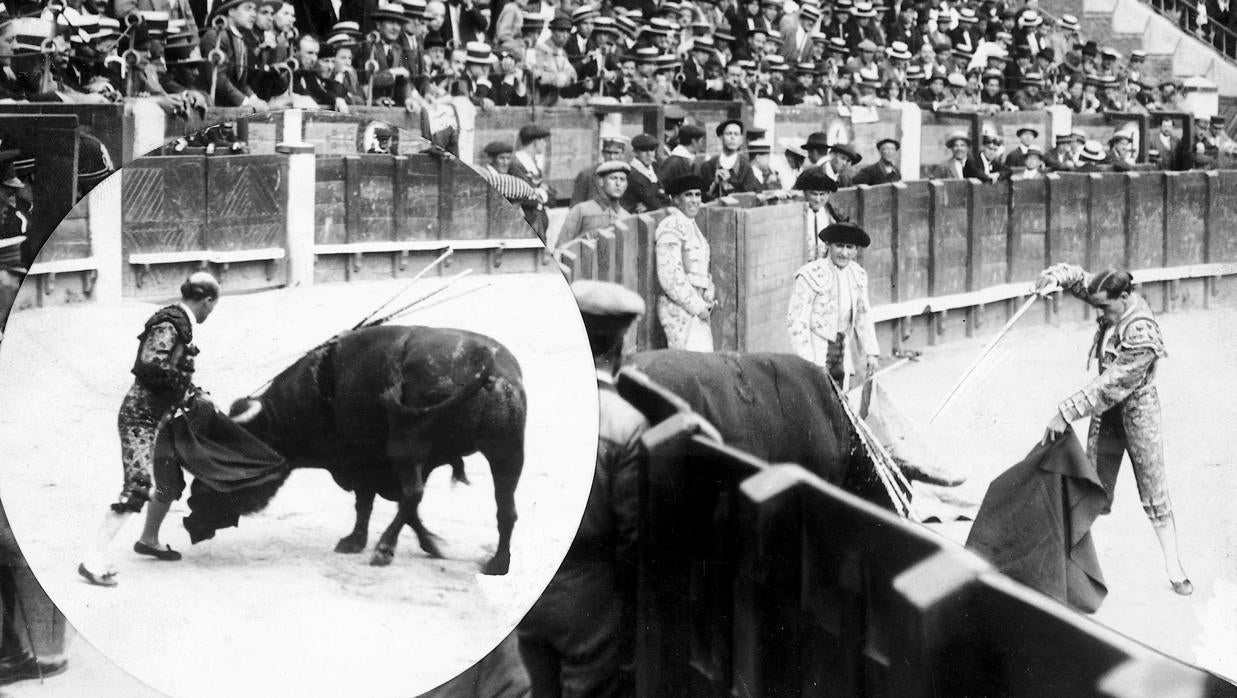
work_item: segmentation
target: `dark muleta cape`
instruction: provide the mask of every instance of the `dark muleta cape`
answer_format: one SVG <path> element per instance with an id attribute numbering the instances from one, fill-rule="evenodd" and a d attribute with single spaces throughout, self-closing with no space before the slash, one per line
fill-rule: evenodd
<path id="1" fill-rule="evenodd" d="M 1089 613 L 1097 611 L 1107 592 L 1090 531 L 1091 525 L 1103 510 L 1108 498 L 1094 466 L 1086 456 L 1072 429 L 1047 445 L 1037 445 L 1024 460 L 1005 471 L 991 483 L 969 535 L 966 546 L 986 559 L 1006 575 L 1078 610 Z"/>
<path id="2" fill-rule="evenodd" d="M 240 515 L 255 513 L 265 507 L 289 473 L 289 465 L 283 457 L 205 401 L 191 400 L 183 412 L 170 419 L 160 432 L 155 449 L 155 460 L 178 466 L 195 477 L 188 502 L 191 513 L 184 521 L 194 543 L 212 536 L 216 529 L 237 525 Z"/>

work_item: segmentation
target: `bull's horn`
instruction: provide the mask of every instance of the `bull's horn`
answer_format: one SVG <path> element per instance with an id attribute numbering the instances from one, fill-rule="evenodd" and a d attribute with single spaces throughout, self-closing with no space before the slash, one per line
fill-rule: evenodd
<path id="1" fill-rule="evenodd" d="M 249 405 L 245 411 L 233 418 L 233 421 L 240 424 L 246 424 L 255 418 L 262 411 L 262 404 L 260 400 L 254 399 L 249 399 Z"/>

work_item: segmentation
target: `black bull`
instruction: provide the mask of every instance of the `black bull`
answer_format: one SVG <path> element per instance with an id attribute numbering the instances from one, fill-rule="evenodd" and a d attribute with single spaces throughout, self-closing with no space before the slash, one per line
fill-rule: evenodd
<path id="1" fill-rule="evenodd" d="M 729 352 L 703 353 L 678 350 L 657 350 L 637 353 L 627 362 L 688 403 L 692 409 L 717 428 L 726 444 L 771 463 L 796 463 L 823 479 L 886 508 L 894 507 L 841 402 L 842 398 L 825 372 L 810 362 L 793 355 L 765 353 L 738 354 Z"/>
<path id="2" fill-rule="evenodd" d="M 356 494 L 356 521 L 353 531 L 338 542 L 336 552 L 360 552 L 366 545 L 375 494 L 399 503 L 397 514 L 376 545 L 371 562 L 380 566 L 391 561 L 401 529 L 406 523 L 416 532 L 421 548 L 433 557 L 442 557 L 435 539 L 420 520 L 418 510 L 431 469 L 449 463 L 458 479 L 462 478 L 462 458 L 478 452 L 484 455 L 492 472 L 499 538 L 496 554 L 482 569 L 487 574 L 506 574 L 510 560 L 510 541 L 517 516 L 514 497 L 523 467 L 526 414 L 526 399 L 520 366 L 509 350 L 489 337 L 468 331 L 419 327 L 381 326 L 344 333 L 308 354 L 277 376 L 260 398 L 242 399 L 231 406 L 234 419 L 290 461 L 292 467 L 326 468 L 339 486 Z"/>

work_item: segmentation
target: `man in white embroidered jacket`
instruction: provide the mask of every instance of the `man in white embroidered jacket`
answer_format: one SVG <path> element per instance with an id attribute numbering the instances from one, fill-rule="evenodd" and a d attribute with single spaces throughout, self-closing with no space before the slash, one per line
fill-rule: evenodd
<path id="1" fill-rule="evenodd" d="M 832 223 L 819 233 L 819 239 L 827 245 L 826 255 L 801 267 L 796 274 L 787 316 L 792 349 L 798 355 L 827 370 L 830 376 L 845 390 L 850 376 L 856 373 L 849 350 L 851 336 L 857 341 L 860 353 L 865 357 L 865 369 L 870 374 L 878 368 L 879 348 L 870 311 L 867 274 L 854 260 L 859 248 L 870 246 L 870 236 L 858 226 L 846 222 Z"/>

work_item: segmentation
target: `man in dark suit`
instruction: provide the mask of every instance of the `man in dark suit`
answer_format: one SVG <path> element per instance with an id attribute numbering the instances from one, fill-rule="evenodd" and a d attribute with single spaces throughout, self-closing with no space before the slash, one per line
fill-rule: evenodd
<path id="1" fill-rule="evenodd" d="M 745 127 L 741 120 L 732 119 L 721 122 L 716 129 L 716 133 L 721 141 L 721 151 L 718 155 L 708 159 L 701 165 L 700 174 L 709 184 L 709 190 L 703 194 L 705 201 L 721 198 L 733 193 L 756 192 L 763 190 L 760 183 L 756 178 L 748 158 L 740 152 L 744 143 Z"/>
<path id="2" fill-rule="evenodd" d="M 1159 130 L 1149 145 L 1149 149 L 1155 153 L 1155 161 L 1161 170 L 1177 170 L 1182 169 L 1180 165 L 1181 139 L 1174 133 L 1174 123 L 1171 117 L 1163 117 L 1158 124 Z"/>
<path id="3" fill-rule="evenodd" d="M 447 12 L 440 30 L 440 34 L 449 47 L 462 48 L 470 41 L 486 41 L 485 33 L 488 26 L 488 21 L 480 9 L 475 5 L 474 0 L 450 0 L 447 4 Z"/>
<path id="4" fill-rule="evenodd" d="M 935 179 L 948 179 L 971 178 L 986 180 L 985 176 L 971 156 L 972 142 L 969 136 L 962 132 L 954 132 L 946 141 L 946 146 L 950 151 L 950 158 L 935 166 L 930 176 Z"/>
<path id="5" fill-rule="evenodd" d="M 548 215 L 545 210 L 545 203 L 554 201 L 557 196 L 547 183 L 539 160 L 543 160 L 547 152 L 550 132 L 546 127 L 536 124 L 528 124 L 520 128 L 517 139 L 518 149 L 510 164 L 509 173 L 525 181 L 534 189 L 543 192 L 538 201 L 530 201 L 522 203 L 526 221 L 544 242 L 548 223 Z"/>
<path id="6" fill-rule="evenodd" d="M 885 138 L 877 143 L 880 160 L 876 163 L 860 170 L 853 180 L 853 184 L 875 185 L 896 182 L 901 180 L 901 175 L 896 163 L 900 152 L 900 142 L 892 138 Z"/>
<path id="7" fill-rule="evenodd" d="M 214 104 L 218 106 L 248 106 L 261 110 L 267 109 L 266 103 L 255 94 L 249 83 L 255 71 L 256 57 L 245 38 L 254 28 L 257 16 L 255 3 L 251 0 L 225 0 L 214 7 L 213 16 L 224 16 L 227 24 L 222 30 L 212 27 L 206 31 L 201 42 L 204 51 L 213 51 L 216 47 L 223 55 L 223 62 L 216 69 Z"/>
<path id="8" fill-rule="evenodd" d="M 1133 140 L 1130 134 L 1125 132 L 1117 132 L 1109 139 L 1109 150 L 1106 160 L 1114 172 L 1125 172 L 1133 169 L 1131 150 L 1133 145 Z"/>
<path id="9" fill-rule="evenodd" d="M 667 182 L 678 177 L 690 174 L 695 174 L 697 170 L 696 157 L 703 144 L 705 136 L 704 130 L 693 124 L 686 124 L 678 129 L 678 143 L 670 152 L 669 156 L 658 165 L 656 172 L 659 180 Z"/>
<path id="10" fill-rule="evenodd" d="M 632 168 L 628 175 L 628 187 L 622 199 L 621 203 L 626 210 L 632 213 L 641 213 L 659 209 L 669 205 L 669 199 L 664 193 L 661 182 L 653 168 L 654 159 L 659 145 L 656 138 L 647 134 L 641 134 L 632 139 L 633 156 L 629 163 Z"/>
<path id="11" fill-rule="evenodd" d="M 1004 160 L 1004 169 L 1008 170 L 1024 167 L 1025 163 L 1026 154 L 1032 147 L 1036 147 L 1036 141 L 1039 137 L 1039 133 L 1035 128 L 1028 126 L 1023 126 L 1017 129 L 1016 134 L 1020 141 L 1019 145 L 1006 154 Z"/>
<path id="12" fill-rule="evenodd" d="M 372 60 L 378 68 L 372 74 L 373 86 L 373 103 L 378 104 L 380 100 L 387 99 L 398 105 L 411 107 L 414 93 L 413 77 L 419 73 L 411 63 L 411 53 L 404 37 L 403 26 L 405 17 L 402 7 L 395 3 L 382 2 L 370 16 L 378 30 L 376 40 L 371 39 L 363 53 L 366 65 Z"/>

